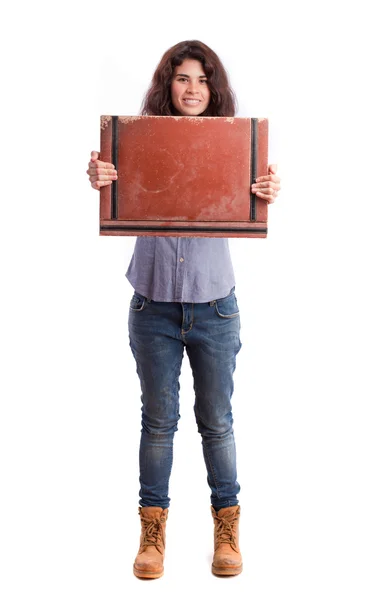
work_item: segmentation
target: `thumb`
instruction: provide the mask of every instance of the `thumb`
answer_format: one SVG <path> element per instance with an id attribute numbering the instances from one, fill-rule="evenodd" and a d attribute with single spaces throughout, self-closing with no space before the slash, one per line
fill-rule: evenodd
<path id="1" fill-rule="evenodd" d="M 271 164 L 270 166 L 269 164 L 268 170 L 270 174 L 276 174 L 277 170 L 277 165 L 275 164 Z"/>
<path id="2" fill-rule="evenodd" d="M 91 154 L 91 160 L 94 161 L 98 159 L 99 157 L 99 153 L 96 151 L 92 151 Z"/>

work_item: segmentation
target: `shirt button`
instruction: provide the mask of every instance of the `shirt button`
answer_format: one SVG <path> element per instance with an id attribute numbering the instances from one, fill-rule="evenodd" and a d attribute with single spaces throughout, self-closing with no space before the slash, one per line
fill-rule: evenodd
<path id="1" fill-rule="evenodd" d="M 181 257 L 180 260 L 180 262 L 183 262 L 184 260 L 185 259 Z"/>

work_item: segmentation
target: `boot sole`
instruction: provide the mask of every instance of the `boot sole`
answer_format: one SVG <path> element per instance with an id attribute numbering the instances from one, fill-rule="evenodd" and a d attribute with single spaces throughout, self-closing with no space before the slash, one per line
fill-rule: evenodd
<path id="1" fill-rule="evenodd" d="M 164 574 L 164 570 L 160 571 L 162 572 L 157 572 L 141 571 L 135 568 L 135 565 L 133 568 L 133 572 L 136 577 L 142 579 L 152 579 L 159 578 Z"/>
<path id="2" fill-rule="evenodd" d="M 232 576 L 240 574 L 242 572 L 243 568 L 242 563 L 239 567 L 229 568 L 224 568 L 214 567 L 212 564 L 212 573 L 215 575 Z"/>

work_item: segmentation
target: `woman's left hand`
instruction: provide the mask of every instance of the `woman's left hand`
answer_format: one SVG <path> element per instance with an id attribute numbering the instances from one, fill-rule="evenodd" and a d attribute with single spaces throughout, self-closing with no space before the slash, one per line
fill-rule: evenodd
<path id="1" fill-rule="evenodd" d="M 251 189 L 252 193 L 254 193 L 260 198 L 264 199 L 269 203 L 273 203 L 277 195 L 281 188 L 280 185 L 280 178 L 276 174 L 277 169 L 277 165 L 272 164 L 268 166 L 268 175 L 266 176 L 259 177 L 256 179 L 256 183 L 252 184 Z"/>

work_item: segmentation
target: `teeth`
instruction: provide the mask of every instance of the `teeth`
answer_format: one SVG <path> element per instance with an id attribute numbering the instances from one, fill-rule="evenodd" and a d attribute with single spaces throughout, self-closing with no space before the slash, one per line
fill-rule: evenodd
<path id="1" fill-rule="evenodd" d="M 184 102 L 191 104 L 197 104 L 201 102 L 198 100 L 194 100 L 184 99 Z"/>

